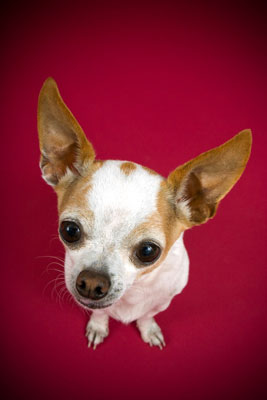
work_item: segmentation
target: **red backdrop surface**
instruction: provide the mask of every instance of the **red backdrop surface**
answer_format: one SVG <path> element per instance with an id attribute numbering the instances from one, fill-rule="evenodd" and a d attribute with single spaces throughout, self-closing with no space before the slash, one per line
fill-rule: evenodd
<path id="1" fill-rule="evenodd" d="M 267 141 L 266 94 L 266 13 L 261 3 L 227 5 L 221 2 L 205 3 L 158 3 L 79 2 L 39 3 L 14 5 L 2 11 L 1 122 L 1 194 L 2 206 L 1 317 L 1 373 L 3 398 L 53 399 L 96 398 L 100 400 L 108 398 L 125 399 L 143 398 L 152 399 L 264 399 L 267 344 L 266 295 L 266 147 Z M 221 144 L 243 129 L 252 128 L 254 141 L 251 158 L 243 177 L 222 203 L 214 220 L 185 234 L 185 241 L 191 261 L 189 285 L 157 319 L 164 333 L 167 345 L 163 352 L 142 343 L 134 324 L 127 326 L 111 320 L 109 338 L 95 351 L 88 349 L 84 334 L 87 316 L 65 296 L 60 300 L 55 288 L 61 267 L 49 263 L 54 260 L 42 256 L 63 257 L 63 249 L 57 238 L 56 194 L 40 179 L 36 116 L 37 95 L 46 76 L 53 76 L 57 81 L 63 97 L 94 145 L 98 158 L 132 160 L 154 169 L 165 176 L 177 166 L 204 151 Z"/>

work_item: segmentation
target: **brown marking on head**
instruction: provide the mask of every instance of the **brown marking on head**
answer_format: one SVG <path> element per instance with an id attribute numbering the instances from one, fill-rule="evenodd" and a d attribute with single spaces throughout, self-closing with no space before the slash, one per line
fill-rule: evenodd
<path id="1" fill-rule="evenodd" d="M 58 208 L 59 214 L 63 213 L 67 208 L 74 208 L 79 209 L 79 212 L 87 217 L 93 218 L 93 214 L 88 205 L 87 195 L 90 190 L 91 186 L 91 181 L 94 174 L 97 170 L 101 168 L 105 161 L 99 160 L 95 160 L 89 168 L 88 167 L 87 173 L 84 173 L 83 176 L 77 176 L 74 180 L 70 180 L 63 178 L 55 188 L 58 198 Z"/>
<path id="2" fill-rule="evenodd" d="M 166 180 L 161 182 L 161 186 L 160 190 L 158 194 L 157 205 L 157 210 L 162 222 L 162 227 L 166 240 L 165 251 L 167 254 L 170 248 L 178 238 L 180 236 L 181 232 L 185 230 L 185 228 L 181 221 L 177 217 L 173 206 L 172 199 L 170 194 L 169 187 Z"/>
<path id="3" fill-rule="evenodd" d="M 165 245 L 160 257 L 153 265 L 149 266 L 143 268 L 138 275 L 138 277 L 153 271 L 155 269 L 163 262 L 167 255 L 171 247 L 178 238 L 185 228 L 181 221 L 177 217 L 172 203 L 168 185 L 166 181 L 167 180 L 163 180 L 158 194 L 157 203 L 157 211 L 153 213 L 141 224 L 132 231 L 128 240 L 131 241 L 132 237 L 141 238 L 139 237 L 145 238 L 148 231 L 148 235 L 147 239 L 149 239 L 149 232 L 157 230 L 163 233 L 165 238 Z M 136 264 L 137 267 L 142 267 L 142 263 L 141 265 Z"/>
<path id="4" fill-rule="evenodd" d="M 170 249 L 180 235 L 185 229 L 183 225 L 177 218 L 174 211 L 172 206 L 169 202 L 168 198 L 168 194 L 165 186 L 165 182 L 163 182 L 162 187 L 159 193 L 158 200 L 158 212 L 153 214 L 146 223 L 146 228 L 156 226 L 160 227 L 164 234 L 165 238 L 165 246 L 160 257 L 156 262 L 156 263 L 143 269 L 138 276 L 139 277 L 151 272 L 159 266 L 164 261 L 167 256 Z"/>
<path id="5" fill-rule="evenodd" d="M 130 162 L 123 162 L 120 166 L 120 170 L 127 176 L 131 174 L 136 168 L 136 165 L 134 163 Z"/>
<path id="6" fill-rule="evenodd" d="M 162 230 L 162 222 L 160 217 L 157 213 L 153 213 L 147 218 L 145 222 L 136 227 L 130 234 L 127 239 L 127 242 L 131 242 L 133 238 L 142 238 L 142 240 L 146 239 L 150 239 L 149 233 L 154 230 Z M 135 261 L 134 257 L 131 258 L 132 261 L 138 269 L 140 267 L 140 271 L 137 277 L 138 278 L 147 273 L 152 271 L 158 266 L 159 266 L 165 257 L 162 253 L 160 257 L 153 265 L 144 267 L 142 264 Z M 136 246 L 135 242 L 131 249 L 131 253 L 133 253 Z"/>

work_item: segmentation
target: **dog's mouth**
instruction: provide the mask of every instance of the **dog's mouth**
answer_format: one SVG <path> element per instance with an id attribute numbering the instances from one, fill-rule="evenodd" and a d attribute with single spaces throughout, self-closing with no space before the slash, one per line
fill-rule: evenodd
<path id="1" fill-rule="evenodd" d="M 104 304 L 98 303 L 87 303 L 81 300 L 76 298 L 77 302 L 84 307 L 88 309 L 103 309 L 111 306 L 113 303 Z"/>
<path id="2" fill-rule="evenodd" d="M 74 288 L 69 289 L 69 290 L 77 304 L 86 309 L 90 310 L 105 309 L 112 306 L 113 305 L 118 302 L 123 294 L 123 291 L 118 288 L 116 288 L 107 295 L 102 298 L 96 300 L 90 299 L 86 297 L 81 296 Z"/>

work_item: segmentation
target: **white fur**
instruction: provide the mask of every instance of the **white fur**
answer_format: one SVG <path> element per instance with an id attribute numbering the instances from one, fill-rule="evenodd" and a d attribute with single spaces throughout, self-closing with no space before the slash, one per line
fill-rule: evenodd
<path id="1" fill-rule="evenodd" d="M 88 196 L 89 208 L 93 211 L 95 220 L 94 225 L 94 236 L 100 235 L 111 238 L 110 234 L 116 232 L 116 241 L 120 240 L 135 227 L 137 226 L 156 210 L 156 201 L 162 179 L 159 175 L 152 175 L 139 165 L 135 164 L 135 169 L 127 176 L 120 168 L 122 162 L 109 160 L 93 175 L 92 186 Z"/>
<path id="2" fill-rule="evenodd" d="M 156 327 L 153 316 L 167 308 L 175 295 L 181 292 L 187 283 L 189 263 L 187 253 L 183 244 L 183 234 L 173 245 L 164 261 L 152 271 L 140 277 L 140 272 L 147 267 L 138 268 L 133 262 L 131 258 L 133 247 L 145 239 L 156 241 L 164 250 L 165 244 L 165 236 L 160 226 L 156 227 L 149 226 L 140 233 L 137 229 L 142 223 L 146 222 L 153 213 L 157 212 L 157 200 L 163 178 L 158 175 L 151 174 L 135 163 L 136 168 L 127 176 L 120 168 L 122 161 L 106 161 L 102 167 L 95 172 L 89 186 L 87 198 L 88 202 L 88 207 L 93 213 L 93 218 L 77 208 L 66 209 L 60 219 L 75 219 L 79 221 L 87 238 L 82 247 L 75 249 L 66 248 L 65 267 L 66 286 L 78 301 L 82 300 L 84 304 L 91 308 L 96 304 L 92 300 L 81 299 L 75 289 L 76 279 L 82 270 L 88 268 L 107 271 L 111 280 L 111 287 L 106 297 L 96 303 L 107 308 L 94 310 L 92 323 L 88 325 L 87 335 L 90 343 L 96 345 L 102 341 L 105 335 L 108 315 L 127 324 L 137 319 L 142 338 L 152 344 L 158 343 L 160 347 L 164 344 L 163 336 Z M 104 329 L 100 335 L 101 320 Z M 98 324 L 93 323 L 97 317 Z"/>

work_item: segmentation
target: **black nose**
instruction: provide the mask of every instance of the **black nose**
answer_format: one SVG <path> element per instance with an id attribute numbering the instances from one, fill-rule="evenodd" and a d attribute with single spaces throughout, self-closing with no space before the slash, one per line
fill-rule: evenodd
<path id="1" fill-rule="evenodd" d="M 84 297 L 93 300 L 98 300 L 104 298 L 107 294 L 111 285 L 109 277 L 105 274 L 94 271 L 88 270 L 83 270 L 78 276 L 76 282 L 76 288 L 79 294 Z"/>

